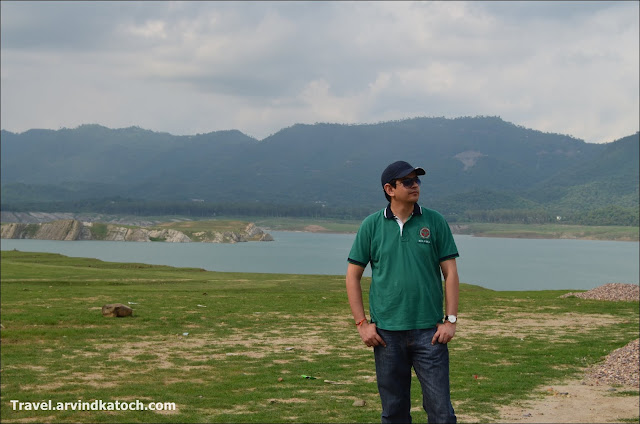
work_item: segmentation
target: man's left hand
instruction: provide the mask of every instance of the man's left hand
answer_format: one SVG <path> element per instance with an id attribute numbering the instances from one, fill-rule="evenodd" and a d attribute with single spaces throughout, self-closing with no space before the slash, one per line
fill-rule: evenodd
<path id="1" fill-rule="evenodd" d="M 432 339 L 432 346 L 437 342 L 443 344 L 447 343 L 454 337 L 456 329 L 456 325 L 448 322 L 442 324 L 437 324 L 437 329 Z"/>

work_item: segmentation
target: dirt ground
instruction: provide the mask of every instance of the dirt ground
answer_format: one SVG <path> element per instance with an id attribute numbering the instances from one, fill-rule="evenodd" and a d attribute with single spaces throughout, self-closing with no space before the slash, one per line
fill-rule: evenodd
<path id="1" fill-rule="evenodd" d="M 588 369 L 580 379 L 564 381 L 554 386 L 542 387 L 535 391 L 537 395 L 528 400 L 504 407 L 500 409 L 500 422 L 519 423 L 596 423 L 639 422 L 640 403 L 638 375 L 640 370 L 639 355 L 639 340 L 634 340 L 627 345 L 610 353 L 602 363 Z M 638 300 L 639 290 L 637 285 L 616 283 L 604 285 L 583 293 L 570 293 L 562 297 L 572 296 L 610 301 L 625 300 Z"/>
<path id="2" fill-rule="evenodd" d="M 638 419 L 640 406 L 640 398 L 636 396 L 621 396 L 615 394 L 628 390 L 633 390 L 637 391 L 637 387 L 616 387 L 614 392 L 612 386 L 593 386 L 584 384 L 582 380 L 571 380 L 558 385 L 541 388 L 542 398 L 528 401 L 502 408 L 500 422 L 519 423 L 600 423 L 633 422 Z"/>

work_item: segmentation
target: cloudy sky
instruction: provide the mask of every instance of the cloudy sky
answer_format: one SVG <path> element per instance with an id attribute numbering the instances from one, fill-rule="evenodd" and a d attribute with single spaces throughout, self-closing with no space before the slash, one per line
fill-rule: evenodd
<path id="1" fill-rule="evenodd" d="M 260 139 L 296 123 L 370 123 L 421 116 L 496 116 L 519 125 L 548 132 L 568 134 L 589 142 L 609 142 L 639 130 L 639 1 L 503 2 L 318 2 L 49 2 L 1 1 L 1 127 L 18 133 L 31 128 L 70 128 L 93 122 L 112 128 L 133 126 L 180 135 L 235 129 Z"/>

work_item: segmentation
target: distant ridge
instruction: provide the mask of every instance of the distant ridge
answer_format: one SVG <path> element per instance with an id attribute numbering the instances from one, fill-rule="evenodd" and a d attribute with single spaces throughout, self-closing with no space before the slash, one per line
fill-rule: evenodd
<path id="1" fill-rule="evenodd" d="M 498 117 L 464 117 L 460 118 L 418 118 L 373 124 L 351 125 L 319 123 L 314 125 L 296 124 L 259 141 L 236 130 L 221 131 L 187 136 L 176 136 L 135 127 L 111 129 L 98 125 L 83 125 L 75 129 L 31 130 L 18 134 L 1 130 L 1 168 L 3 209 L 46 202 L 76 202 L 89 199 L 126 199 L 149 202 L 190 202 L 196 199 L 205 203 L 230 204 L 314 205 L 319 208 L 362 208 L 373 210 L 383 205 L 384 199 L 378 182 L 381 170 L 393 160 L 404 159 L 427 170 L 422 189 L 422 203 L 456 216 L 470 211 L 539 210 L 558 215 L 615 207 L 638 210 L 638 133 L 604 144 L 591 144 L 567 135 L 545 133 L 506 122 Z"/>

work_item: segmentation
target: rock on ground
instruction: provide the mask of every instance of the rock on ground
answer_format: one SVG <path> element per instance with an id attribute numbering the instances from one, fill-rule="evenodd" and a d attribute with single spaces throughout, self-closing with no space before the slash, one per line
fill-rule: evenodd
<path id="1" fill-rule="evenodd" d="M 102 307 L 102 315 L 106 317 L 123 317 L 132 316 L 133 312 L 132 308 L 123 304 L 119 303 L 113 304 L 107 304 Z"/>
<path id="2" fill-rule="evenodd" d="M 593 367 L 586 373 L 585 380 L 588 384 L 605 385 L 625 385 L 640 388 L 640 339 L 636 339 L 625 346 L 610 353 L 606 358 L 604 362 Z"/>
<path id="3" fill-rule="evenodd" d="M 574 296 L 583 299 L 605 300 L 612 301 L 640 301 L 640 285 L 620 283 L 609 283 L 611 284 L 606 284 L 585 292 L 571 292 L 561 296 L 563 298 Z"/>

